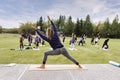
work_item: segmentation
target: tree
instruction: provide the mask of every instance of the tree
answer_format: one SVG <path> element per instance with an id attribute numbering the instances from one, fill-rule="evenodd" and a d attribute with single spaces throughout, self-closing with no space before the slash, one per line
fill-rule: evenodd
<path id="1" fill-rule="evenodd" d="M 109 35 L 113 35 L 110 37 L 113 37 L 118 38 L 120 34 L 120 27 L 118 21 L 119 21 L 118 16 L 117 14 L 116 16 L 112 23 L 111 28 L 111 34 Z"/>
<path id="2" fill-rule="evenodd" d="M 0 33 L 2 33 L 2 26 L 0 26 Z"/>
<path id="3" fill-rule="evenodd" d="M 68 36 L 72 34 L 74 27 L 74 23 L 72 21 L 72 17 L 70 15 L 66 23 L 65 28 L 65 34 Z"/>
<path id="4" fill-rule="evenodd" d="M 80 36 L 82 36 L 83 32 L 83 23 L 84 25 L 82 18 L 80 21 Z"/>
<path id="5" fill-rule="evenodd" d="M 43 20 L 42 15 L 39 20 L 38 22 L 37 20 L 36 26 L 40 26 L 40 30 L 43 30 Z"/>
<path id="6" fill-rule="evenodd" d="M 21 23 L 19 30 L 19 33 L 30 34 L 34 34 L 35 32 L 33 28 L 31 27 L 35 25 L 36 24 L 28 23 Z"/>
<path id="7" fill-rule="evenodd" d="M 2 31 L 3 33 L 7 33 L 18 34 L 18 28 L 3 28 Z"/>
<path id="8" fill-rule="evenodd" d="M 58 28 L 58 30 L 62 33 L 64 33 L 65 19 L 65 16 L 60 15 L 58 22 L 58 26 L 57 24 Z"/>
<path id="9" fill-rule="evenodd" d="M 107 34 L 111 34 L 110 25 L 111 27 L 109 20 L 109 19 L 108 17 L 104 23 L 104 26 L 101 32 L 101 33 L 103 37 L 107 37 Z"/>
<path id="10" fill-rule="evenodd" d="M 77 21 L 75 25 L 74 32 L 76 35 L 76 36 L 80 36 L 80 28 L 79 30 L 80 26 L 80 22 L 78 18 L 77 17 Z"/>
<path id="11" fill-rule="evenodd" d="M 84 23 L 83 30 L 83 34 L 86 34 L 87 36 L 91 36 L 91 35 L 93 32 L 93 28 L 92 24 L 90 20 L 90 16 L 88 14 Z"/>
<path id="12" fill-rule="evenodd" d="M 118 38 L 120 38 L 120 24 L 119 22 L 118 29 Z"/>
<path id="13" fill-rule="evenodd" d="M 95 35 L 101 34 L 100 33 L 100 29 L 101 23 L 99 21 L 98 25 L 95 26 L 94 24 L 94 30 L 93 30 Z"/>
<path id="14" fill-rule="evenodd" d="M 74 32 L 76 35 L 77 36 L 82 36 L 82 31 L 83 23 L 82 18 L 80 21 L 77 17 L 77 21 L 75 25 Z"/>

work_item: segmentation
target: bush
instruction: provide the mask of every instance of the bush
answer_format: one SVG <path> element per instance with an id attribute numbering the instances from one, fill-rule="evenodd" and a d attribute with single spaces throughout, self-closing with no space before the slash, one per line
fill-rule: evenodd
<path id="1" fill-rule="evenodd" d="M 19 33 L 30 34 L 34 34 L 35 31 L 34 30 L 32 27 L 34 25 L 31 23 L 27 23 L 23 24 L 23 22 L 20 26 L 19 31 L 18 29 Z"/>

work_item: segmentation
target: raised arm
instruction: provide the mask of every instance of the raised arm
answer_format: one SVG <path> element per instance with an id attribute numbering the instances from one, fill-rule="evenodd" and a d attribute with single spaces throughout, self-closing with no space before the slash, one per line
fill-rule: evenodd
<path id="1" fill-rule="evenodd" d="M 48 15 L 47 17 L 50 22 L 51 20 L 49 16 Z"/>
<path id="2" fill-rule="evenodd" d="M 57 27 L 56 26 L 51 20 L 49 16 L 47 16 L 49 21 L 51 22 L 51 26 L 55 33 L 56 31 L 57 33 Z"/>

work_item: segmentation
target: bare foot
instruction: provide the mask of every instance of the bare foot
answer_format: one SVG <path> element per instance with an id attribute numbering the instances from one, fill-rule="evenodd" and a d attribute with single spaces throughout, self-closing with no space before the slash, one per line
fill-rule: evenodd
<path id="1" fill-rule="evenodd" d="M 84 68 L 80 65 L 77 66 L 81 69 L 82 69 Z"/>
<path id="2" fill-rule="evenodd" d="M 43 64 L 39 67 L 42 69 L 45 69 L 45 64 Z"/>

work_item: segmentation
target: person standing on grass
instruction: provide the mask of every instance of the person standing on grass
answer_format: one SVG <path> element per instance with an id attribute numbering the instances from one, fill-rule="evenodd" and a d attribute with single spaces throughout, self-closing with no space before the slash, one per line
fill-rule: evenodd
<path id="1" fill-rule="evenodd" d="M 74 33 L 72 33 L 71 45 L 73 51 L 74 49 L 75 51 L 75 47 L 76 37 Z"/>
<path id="2" fill-rule="evenodd" d="M 94 44 L 94 38 L 95 40 L 94 34 L 92 34 L 91 43 L 93 46 Z"/>
<path id="3" fill-rule="evenodd" d="M 80 43 L 82 47 L 84 43 L 85 43 L 84 38 L 84 37 L 82 35 L 78 44 L 80 47 Z"/>
<path id="4" fill-rule="evenodd" d="M 51 21 L 49 16 L 48 15 L 48 20 L 49 20 L 51 24 L 51 28 L 48 28 L 46 32 L 46 36 L 44 36 L 37 28 L 36 31 L 41 38 L 42 38 L 49 43 L 53 50 L 48 51 L 44 53 L 43 61 L 41 66 L 40 67 L 40 68 L 45 69 L 45 66 L 47 58 L 49 55 L 58 55 L 62 54 L 63 55 L 73 62 L 74 63 L 80 68 L 82 69 L 82 66 L 71 56 L 61 42 L 58 35 L 58 31 L 54 23 Z"/>
<path id="5" fill-rule="evenodd" d="M 64 44 L 65 40 L 65 35 L 63 33 L 63 37 L 62 41 Z"/>
<path id="6" fill-rule="evenodd" d="M 30 34 L 28 34 L 28 46 L 31 47 L 32 39 L 32 35 Z"/>
<path id="7" fill-rule="evenodd" d="M 37 35 L 35 38 L 36 49 L 39 49 L 39 45 L 40 39 Z"/>
<path id="8" fill-rule="evenodd" d="M 23 50 L 24 48 L 24 47 L 23 43 L 24 39 L 22 35 L 23 34 L 21 34 L 19 42 L 20 42 L 20 50 Z"/>

